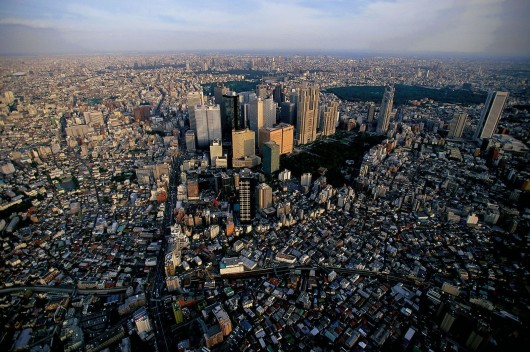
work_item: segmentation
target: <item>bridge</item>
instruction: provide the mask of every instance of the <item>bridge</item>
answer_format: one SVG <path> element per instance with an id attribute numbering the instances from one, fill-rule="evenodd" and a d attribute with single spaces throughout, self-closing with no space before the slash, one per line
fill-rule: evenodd
<path id="1" fill-rule="evenodd" d="M 35 292 L 58 293 L 64 293 L 72 295 L 75 292 L 76 288 L 75 286 L 71 286 L 67 287 L 66 286 L 60 287 L 53 286 L 37 285 L 31 286 L 15 286 L 7 288 L 0 289 L 0 295 L 23 291 L 27 291 L 27 290 Z"/>

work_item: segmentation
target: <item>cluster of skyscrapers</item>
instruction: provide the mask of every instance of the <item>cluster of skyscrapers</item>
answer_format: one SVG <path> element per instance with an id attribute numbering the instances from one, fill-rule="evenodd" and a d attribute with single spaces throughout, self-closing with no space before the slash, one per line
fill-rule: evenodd
<path id="1" fill-rule="evenodd" d="M 213 90 L 213 97 L 205 97 L 202 92 L 192 92 L 187 95 L 187 105 L 190 128 L 186 135 L 187 150 L 204 149 L 210 148 L 212 164 L 215 158 L 218 162 L 213 166 L 222 167 L 229 165 L 236 167 L 253 167 L 263 163 L 263 170 L 269 174 L 279 170 L 279 156 L 293 152 L 294 145 L 312 143 L 319 135 L 328 136 L 334 134 L 338 121 L 338 103 L 334 101 L 320 107 L 320 92 L 317 85 L 304 85 L 292 91 L 289 97 L 291 101 L 286 101 L 285 89 L 282 84 L 276 85 L 269 94 L 268 86 L 261 84 L 253 91 L 236 93 L 223 86 L 216 86 Z M 229 152 L 223 153 L 223 146 Z"/>
<path id="2" fill-rule="evenodd" d="M 473 136 L 473 140 L 480 142 L 481 140 L 491 138 L 496 131 L 500 119 L 507 101 L 509 93 L 501 91 L 490 91 L 488 95 L 478 123 Z M 376 132 L 384 134 L 388 131 L 390 120 L 392 116 L 392 108 L 395 92 L 394 86 L 387 86 L 385 90 L 378 114 Z M 467 113 L 457 113 L 449 125 L 447 138 L 461 138 L 463 134 L 464 128 L 468 117 Z M 370 105 L 368 113 L 368 123 L 372 122 L 375 115 L 375 105 Z"/>

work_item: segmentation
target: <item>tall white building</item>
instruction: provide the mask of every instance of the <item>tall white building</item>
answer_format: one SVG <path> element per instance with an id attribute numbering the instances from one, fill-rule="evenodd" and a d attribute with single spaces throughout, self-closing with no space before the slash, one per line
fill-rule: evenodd
<path id="1" fill-rule="evenodd" d="M 195 112 L 197 139 L 197 144 L 198 148 L 207 148 L 214 139 L 222 139 L 221 120 L 220 105 L 206 106 L 208 105 L 195 105 Z"/>
<path id="2" fill-rule="evenodd" d="M 492 91 L 488 93 L 485 105 L 482 111 L 481 116 L 474 135 L 474 140 L 481 140 L 484 138 L 491 138 L 496 131 L 498 123 L 502 115 L 509 93 L 500 91 Z"/>
<path id="3" fill-rule="evenodd" d="M 465 125 L 467 118 L 467 113 L 460 113 L 454 115 L 453 119 L 449 125 L 448 132 L 448 138 L 461 138 Z"/>
<path id="4" fill-rule="evenodd" d="M 265 99 L 259 98 L 251 101 L 250 100 L 248 112 L 249 118 L 249 128 L 257 134 L 261 128 L 269 127 L 273 127 L 276 122 L 276 104 L 271 97 Z"/>
<path id="5" fill-rule="evenodd" d="M 223 156 L 222 148 L 222 144 L 221 140 L 216 139 L 215 138 L 210 145 L 210 164 L 214 167 L 216 167 L 216 162 L 217 158 L 219 158 Z"/>
<path id="6" fill-rule="evenodd" d="M 385 88 L 385 89 L 378 117 L 376 132 L 379 133 L 385 133 L 387 132 L 391 114 L 392 110 L 394 94 L 395 94 L 395 90 L 393 86 L 389 86 Z"/>
<path id="7" fill-rule="evenodd" d="M 195 108 L 196 105 L 202 105 L 204 104 L 204 100 L 202 92 L 191 92 L 187 94 L 187 106 L 190 124 L 190 129 L 195 130 L 196 130 Z"/>

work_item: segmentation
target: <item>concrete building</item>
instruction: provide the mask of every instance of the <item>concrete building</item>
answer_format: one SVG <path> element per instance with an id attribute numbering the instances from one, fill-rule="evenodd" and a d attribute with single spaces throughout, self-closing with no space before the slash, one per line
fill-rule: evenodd
<path id="1" fill-rule="evenodd" d="M 272 198 L 272 188 L 266 184 L 264 183 L 263 183 L 258 186 L 256 191 L 257 193 L 257 208 L 259 209 L 263 209 L 271 207 L 273 205 Z"/>
<path id="2" fill-rule="evenodd" d="M 296 123 L 296 103 L 294 102 L 282 102 L 280 105 L 280 121 L 284 123 L 293 125 L 293 127 Z"/>
<path id="3" fill-rule="evenodd" d="M 255 155 L 255 132 L 248 129 L 238 131 L 232 131 L 232 149 L 233 159 L 243 158 L 249 156 Z"/>
<path id="4" fill-rule="evenodd" d="M 195 131 L 197 129 L 197 125 L 195 117 L 195 107 L 198 105 L 203 105 L 204 103 L 204 98 L 202 92 L 191 92 L 187 94 L 187 106 L 188 114 L 189 118 L 190 128 L 191 129 Z"/>
<path id="5" fill-rule="evenodd" d="M 461 138 L 465 125 L 467 118 L 467 113 L 462 113 L 454 115 L 453 119 L 449 125 L 448 138 Z"/>
<path id="6" fill-rule="evenodd" d="M 185 134 L 185 138 L 186 148 L 188 151 L 193 152 L 196 150 L 196 144 L 195 131 L 193 130 L 187 130 Z"/>
<path id="7" fill-rule="evenodd" d="M 134 107 L 133 111 L 135 122 L 146 121 L 149 119 L 151 111 L 151 107 L 148 105 L 140 105 L 142 106 Z"/>
<path id="8" fill-rule="evenodd" d="M 301 88 L 298 93 L 297 102 L 297 126 L 296 131 L 298 144 L 304 144 L 309 143 L 315 140 L 316 137 L 319 113 L 319 88 L 316 86 L 311 86 L 307 88 Z"/>
<path id="9" fill-rule="evenodd" d="M 243 223 L 250 223 L 254 219 L 255 215 L 255 197 L 256 179 L 249 169 L 245 169 L 240 173 L 239 184 L 239 193 L 240 215 L 240 221 Z"/>
<path id="10" fill-rule="evenodd" d="M 245 118 L 241 116 L 239 97 L 235 92 L 231 92 L 228 94 L 222 96 L 223 102 L 222 100 L 224 114 L 223 112 L 222 116 L 222 136 L 225 141 L 231 141 L 231 134 L 232 130 L 236 130 L 236 131 L 245 129 L 247 127 Z"/>
<path id="11" fill-rule="evenodd" d="M 280 147 L 274 141 L 270 141 L 263 144 L 262 155 L 263 153 L 262 168 L 265 173 L 269 175 L 279 170 L 280 158 Z"/>
<path id="12" fill-rule="evenodd" d="M 368 107 L 367 119 L 367 123 L 370 124 L 373 122 L 375 115 L 375 105 L 372 103 L 370 103 Z"/>
<path id="13" fill-rule="evenodd" d="M 213 167 L 217 167 L 216 162 L 217 158 L 219 158 L 223 156 L 222 144 L 221 140 L 217 139 L 215 139 L 211 142 L 210 147 L 210 165 Z"/>
<path id="14" fill-rule="evenodd" d="M 197 144 L 198 148 L 205 148 L 209 146 L 211 142 L 215 139 L 221 139 L 222 137 L 220 108 L 219 105 L 210 106 L 202 105 L 203 106 L 197 105 L 195 108 L 195 116 L 197 124 Z"/>
<path id="15" fill-rule="evenodd" d="M 311 173 L 303 173 L 301 177 L 301 184 L 304 188 L 308 189 L 311 185 L 312 180 L 312 176 Z"/>
<path id="16" fill-rule="evenodd" d="M 379 133 L 385 133 L 387 132 L 391 114 L 392 110 L 394 94 L 395 94 L 395 90 L 393 86 L 389 86 L 385 88 L 385 90 L 380 109 L 378 116 L 376 132 Z"/>
<path id="17" fill-rule="evenodd" d="M 266 127 L 272 127 L 276 122 L 276 105 L 272 98 L 263 99 L 259 98 L 250 102 L 249 107 L 249 128 L 257 134 L 258 134 L 260 129 Z M 258 136 L 258 144 L 259 142 L 259 134 Z"/>
<path id="18" fill-rule="evenodd" d="M 323 136 L 329 136 L 334 134 L 335 132 L 338 120 L 338 102 L 330 102 L 324 109 L 322 113 L 321 124 L 321 130 Z"/>
<path id="19" fill-rule="evenodd" d="M 198 200 L 199 198 L 199 184 L 197 179 L 188 179 L 187 182 L 187 195 L 189 200 Z"/>
<path id="20" fill-rule="evenodd" d="M 89 111 L 83 113 L 84 119 L 85 119 L 85 123 L 90 126 L 105 126 L 104 119 L 102 112 L 98 111 Z"/>
<path id="21" fill-rule="evenodd" d="M 267 142 L 272 141 L 279 145 L 279 151 L 281 155 L 291 153 L 293 149 L 294 130 L 294 126 L 282 123 L 271 128 L 268 127 L 259 130 L 259 148 L 261 152 L 263 149 L 263 144 Z"/>
<path id="22" fill-rule="evenodd" d="M 500 91 L 495 92 L 491 91 L 488 95 L 486 102 L 482 111 L 481 116 L 474 135 L 474 139 L 479 141 L 485 138 L 491 138 L 496 131 L 498 123 L 501 117 L 508 98 L 509 93 Z"/>

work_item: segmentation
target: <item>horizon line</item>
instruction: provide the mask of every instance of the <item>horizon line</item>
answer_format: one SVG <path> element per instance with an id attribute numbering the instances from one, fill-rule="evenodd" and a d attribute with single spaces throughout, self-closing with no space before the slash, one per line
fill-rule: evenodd
<path id="1" fill-rule="evenodd" d="M 71 51 L 43 53 L 35 52 L 24 52 L 0 53 L 0 57 L 6 58 L 9 57 L 43 57 L 93 56 L 104 55 L 116 56 L 123 55 L 147 55 L 151 54 L 166 55 L 192 54 L 209 55 L 213 55 L 217 54 L 224 55 L 246 55 L 269 56 L 294 56 L 298 55 L 311 56 L 335 56 L 392 57 L 418 57 L 441 58 L 476 59 L 501 59 L 524 60 L 530 60 L 530 55 L 526 54 L 492 54 L 475 52 L 425 51 L 409 52 L 368 50 L 356 49 L 274 49 L 203 49 L 135 50 L 97 51 Z"/>

